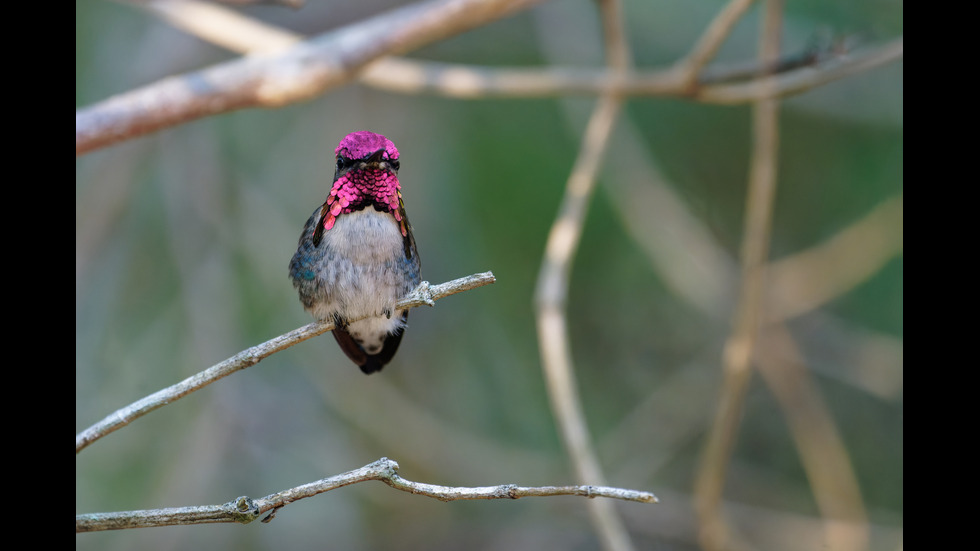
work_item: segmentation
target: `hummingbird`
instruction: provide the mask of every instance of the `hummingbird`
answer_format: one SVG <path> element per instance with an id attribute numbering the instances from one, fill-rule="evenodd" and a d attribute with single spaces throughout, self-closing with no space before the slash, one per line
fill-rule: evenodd
<path id="1" fill-rule="evenodd" d="M 336 167 L 332 185 L 325 202 L 312 213 L 301 234 L 296 252 L 289 263 L 289 274 L 306 311 L 319 321 L 334 321 L 333 335 L 345 354 L 366 374 L 380 371 L 393 357 L 401 341 L 409 310 L 395 310 L 395 303 L 420 283 L 420 261 L 411 227 L 407 218 L 398 178 L 399 152 L 393 142 L 382 135 L 367 131 L 357 131 L 344 136 L 335 150 Z"/>

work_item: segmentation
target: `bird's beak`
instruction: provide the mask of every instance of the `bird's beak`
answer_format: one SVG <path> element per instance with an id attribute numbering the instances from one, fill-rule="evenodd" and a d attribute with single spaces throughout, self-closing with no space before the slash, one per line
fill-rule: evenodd
<path id="1" fill-rule="evenodd" d="M 370 163 L 379 163 L 383 160 L 383 156 L 386 150 L 382 148 L 373 153 L 373 154 L 363 162 Z"/>

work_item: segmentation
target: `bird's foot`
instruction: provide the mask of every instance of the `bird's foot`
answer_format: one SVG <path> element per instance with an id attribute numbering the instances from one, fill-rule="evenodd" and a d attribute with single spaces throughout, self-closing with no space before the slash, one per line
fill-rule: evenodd
<path id="1" fill-rule="evenodd" d="M 349 321 L 338 313 L 340 312 L 333 312 L 333 320 L 335 328 L 346 331 L 349 326 Z"/>

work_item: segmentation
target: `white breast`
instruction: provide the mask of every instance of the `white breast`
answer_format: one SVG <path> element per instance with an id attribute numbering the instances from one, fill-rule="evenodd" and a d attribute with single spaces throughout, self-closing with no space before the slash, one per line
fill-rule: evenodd
<path id="1" fill-rule="evenodd" d="M 319 319 L 327 319 L 335 311 L 349 320 L 365 316 L 376 316 L 350 325 L 349 331 L 355 339 L 366 341 L 362 344 L 369 353 L 377 353 L 385 334 L 401 329 L 400 313 L 393 310 L 394 303 L 406 293 L 404 275 L 397 269 L 398 263 L 404 256 L 404 243 L 399 224 L 392 215 L 367 208 L 361 211 L 340 215 L 332 228 L 323 233 L 324 243 L 332 253 L 319 269 L 330 290 L 328 302 L 315 304 L 311 313 Z M 386 310 L 391 312 L 390 320 L 382 315 Z"/>

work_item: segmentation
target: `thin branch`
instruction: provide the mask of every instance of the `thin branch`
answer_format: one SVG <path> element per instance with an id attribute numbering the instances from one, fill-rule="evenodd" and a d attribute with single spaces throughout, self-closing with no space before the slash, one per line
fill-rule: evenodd
<path id="1" fill-rule="evenodd" d="M 558 215 L 550 231 L 535 294 L 539 343 L 549 398 L 567 450 L 579 480 L 601 483 L 604 477 L 590 437 L 577 388 L 568 335 L 565 306 L 569 276 L 574 255 L 580 240 L 589 201 L 595 187 L 596 177 L 615 122 L 621 110 L 622 100 L 619 94 L 608 92 L 599 98 L 586 128 Z M 600 4 L 604 32 L 607 63 L 614 75 L 624 74 L 630 65 L 629 51 L 618 0 L 603 0 Z M 620 517 L 608 502 L 590 502 L 590 511 L 594 525 L 605 549 L 619 551 L 633 548 L 627 532 Z"/>
<path id="2" fill-rule="evenodd" d="M 658 501 L 655 495 L 649 492 L 601 486 L 564 486 L 524 487 L 511 484 L 483 487 L 450 487 L 410 481 L 399 476 L 396 472 L 400 465 L 386 457 L 358 469 L 256 499 L 243 496 L 222 505 L 217 505 L 76 515 L 76 533 L 160 526 L 214 523 L 236 523 L 247 524 L 270 512 L 261 522 L 269 522 L 281 508 L 295 501 L 359 482 L 379 480 L 395 489 L 444 501 L 491 499 L 518 499 L 524 497 L 543 497 L 569 495 L 592 498 L 601 497 L 644 503 L 654 503 Z"/>
<path id="3" fill-rule="evenodd" d="M 870 212 L 824 241 L 799 252 L 770 263 L 766 278 L 770 283 L 767 295 L 766 321 L 773 322 L 789 319 L 814 310 L 853 289 L 880 271 L 883 266 L 903 251 L 903 193 L 878 205 Z"/>
<path id="4" fill-rule="evenodd" d="M 699 541 L 707 551 L 726 549 L 732 537 L 720 509 L 727 467 L 735 441 L 745 395 L 751 375 L 751 367 L 764 304 L 766 262 L 768 257 L 773 205 L 776 188 L 779 137 L 778 120 L 778 99 L 762 99 L 756 102 L 753 111 L 754 141 L 751 162 L 741 255 L 742 273 L 732 332 L 726 344 L 723 360 L 724 376 L 717 412 L 709 434 L 695 483 L 699 524 Z M 778 59 L 782 21 L 782 0 L 768 0 L 764 12 L 759 49 L 760 63 L 767 64 Z"/>
<path id="5" fill-rule="evenodd" d="M 169 404 L 226 376 L 256 364 L 264 358 L 311 338 L 333 330 L 333 322 L 314 322 L 245 350 L 207 369 L 176 384 L 161 390 L 114 412 L 102 420 L 76 435 L 76 454 L 95 441 L 117 430 L 152 411 Z M 492 271 L 468 276 L 434 286 L 424 282 L 396 304 L 396 309 L 406 309 L 426 305 L 432 306 L 435 300 L 496 282 Z"/>
<path id="6" fill-rule="evenodd" d="M 694 98 L 705 103 L 722 104 L 738 104 L 763 98 L 776 98 L 794 95 L 831 82 L 855 75 L 876 67 L 901 59 L 903 55 L 903 38 L 900 37 L 878 47 L 850 55 L 832 58 L 813 67 L 805 67 L 781 74 L 736 84 L 721 84 L 702 87 L 694 94 Z"/>
<path id="7" fill-rule="evenodd" d="M 280 53 L 252 56 L 220 64 L 204 70 L 168 78 L 76 111 L 76 155 L 177 124 L 216 114 L 249 107 L 277 107 L 290 103 L 309 99 L 327 90 L 349 82 L 364 65 L 386 54 L 402 53 L 488 23 L 529 7 L 540 0 L 429 0 L 398 8 L 319 36 Z"/>
<path id="8" fill-rule="evenodd" d="M 711 104 L 731 105 L 752 102 L 764 97 L 783 97 L 802 93 L 809 90 L 900 59 L 903 55 L 903 40 L 899 38 L 883 45 L 829 58 L 794 55 L 778 62 L 765 64 L 757 63 L 750 69 L 756 77 L 746 82 L 727 83 L 730 77 L 741 76 L 745 68 L 739 65 L 737 74 L 724 65 L 711 69 L 692 88 L 679 85 L 671 70 L 634 71 L 619 75 L 611 75 L 606 69 L 557 67 L 525 69 L 521 68 L 492 68 L 470 65 L 415 61 L 392 57 L 381 59 L 369 65 L 361 75 L 361 83 L 391 92 L 406 93 L 428 93 L 461 99 L 504 98 L 526 98 L 615 93 L 625 96 L 652 96 L 675 97 Z M 771 76 L 760 76 L 773 66 L 784 72 Z"/>
<path id="9" fill-rule="evenodd" d="M 815 64 L 770 77 L 732 84 L 717 83 L 719 78 L 744 77 L 744 67 L 735 72 L 723 67 L 706 70 L 692 85 L 686 76 L 708 50 L 704 45 L 698 55 L 686 58 L 687 64 L 664 70 L 610 74 L 606 69 L 559 68 L 513 69 L 419 62 L 392 57 L 376 59 L 384 54 L 402 52 L 517 11 L 538 0 L 439 0 L 402 8 L 298 44 L 302 36 L 251 19 L 222 8 L 193 2 L 151 4 L 146 7 L 185 31 L 235 51 L 258 55 L 220 64 L 204 70 L 172 77 L 113 97 L 76 111 L 76 155 L 206 116 L 249 107 L 275 107 L 308 99 L 360 76 L 361 82 L 388 91 L 407 93 L 431 93 L 460 98 L 507 97 L 551 97 L 561 95 L 614 93 L 626 96 L 657 96 L 682 97 L 707 103 L 738 104 L 756 100 L 764 94 L 779 96 L 795 94 L 902 58 L 902 38 L 866 52 L 826 59 L 814 58 Z M 444 5 L 461 9 L 468 17 L 443 17 L 440 11 Z M 774 67 L 799 67 L 798 61 L 759 65 L 756 75 Z M 387 27 L 402 31 L 389 33 Z"/>
<path id="10" fill-rule="evenodd" d="M 428 93 L 463 99 L 494 97 L 533 97 L 616 92 L 625 95 L 689 96 L 706 103 L 742 103 L 758 99 L 762 77 L 778 74 L 777 83 L 767 83 L 761 88 L 782 95 L 795 94 L 898 59 L 902 56 L 902 40 L 898 39 L 882 47 L 849 53 L 833 45 L 782 57 L 773 63 L 761 64 L 757 61 L 710 67 L 703 66 L 730 29 L 732 13 L 721 13 L 683 63 L 668 69 L 641 71 L 621 71 L 612 76 L 606 68 L 506 68 L 420 61 L 391 56 L 379 59 L 366 66 L 360 76 L 361 83 L 392 92 L 413 94 Z M 188 0 L 180 2 L 150 2 L 145 8 L 181 30 L 235 52 L 249 54 L 281 51 L 303 40 L 305 36 L 212 4 Z M 678 67 L 697 77 L 696 82 L 687 82 L 688 77 L 677 78 Z M 726 85 L 732 81 L 757 80 Z M 628 53 L 615 53 L 625 59 Z"/>
<path id="11" fill-rule="evenodd" d="M 735 25 L 754 0 L 731 0 L 713 19 L 689 54 L 684 58 L 678 61 L 672 69 L 672 79 L 676 80 L 682 90 L 692 90 L 698 79 L 698 74 L 715 55 Z"/>
<path id="12" fill-rule="evenodd" d="M 824 521 L 824 540 L 826 548 L 842 551 L 861 551 L 867 547 L 869 536 L 868 520 L 856 474 L 851 464 L 846 447 L 835 425 L 832 414 L 827 408 L 792 336 L 783 324 L 774 324 L 765 330 L 760 339 L 759 352 L 756 356 L 758 369 L 762 377 L 775 396 L 786 419 L 798 451 L 816 502 Z"/>
<path id="13" fill-rule="evenodd" d="M 178 2 L 164 1 L 151 1 L 142 5 L 143 8 L 177 28 L 201 39 L 235 52 L 246 54 L 271 53 L 285 50 L 304 39 L 304 36 L 286 29 L 277 27 L 227 8 L 210 3 L 193 0 L 185 0 Z"/>

